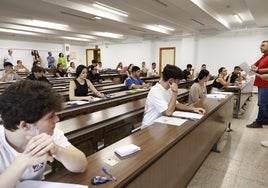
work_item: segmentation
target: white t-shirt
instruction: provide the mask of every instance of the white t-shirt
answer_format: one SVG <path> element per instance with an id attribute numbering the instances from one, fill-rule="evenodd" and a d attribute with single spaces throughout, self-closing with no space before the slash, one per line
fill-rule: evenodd
<path id="1" fill-rule="evenodd" d="M 7 141 L 5 135 L 5 130 L 3 125 L 0 125 L 0 175 L 12 162 L 12 161 L 20 155 L 20 153 L 10 146 Z M 43 178 L 43 173 L 47 162 L 45 162 L 34 166 L 27 168 L 22 175 L 20 181 L 32 179 L 30 180 L 39 180 Z M 70 144 L 67 139 L 64 135 L 62 131 L 56 128 L 55 127 L 54 132 L 52 138 L 57 145 L 64 147 L 68 147 Z"/>
<path id="2" fill-rule="evenodd" d="M 168 90 L 163 87 L 158 83 L 156 85 L 151 88 L 149 92 L 146 100 L 144 112 L 144 116 L 142 122 L 141 129 L 142 129 L 151 125 L 154 121 L 155 120 L 161 116 L 163 112 L 167 109 L 172 96 L 172 92 L 171 89 L 168 89 Z"/>
<path id="3" fill-rule="evenodd" d="M 4 81 L 5 82 L 11 82 L 18 79 L 15 73 L 10 73 L 10 75 L 9 73 Z M 5 71 L 1 71 L 0 75 L 0 79 L 1 78 L 6 74 Z"/>
<path id="4" fill-rule="evenodd" d="M 155 69 L 149 68 L 148 72 L 147 73 L 147 77 L 151 76 L 150 75 L 154 76 L 158 74 L 157 69 L 156 71 L 156 67 Z"/>

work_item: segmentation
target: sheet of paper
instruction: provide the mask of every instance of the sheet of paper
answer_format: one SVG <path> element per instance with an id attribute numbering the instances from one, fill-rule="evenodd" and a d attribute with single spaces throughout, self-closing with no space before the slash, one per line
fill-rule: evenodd
<path id="1" fill-rule="evenodd" d="M 202 118 L 204 116 L 201 114 L 190 112 L 178 111 L 174 111 L 176 112 L 173 112 L 172 116 L 185 118 L 198 119 Z"/>
<path id="2" fill-rule="evenodd" d="M 162 116 L 155 120 L 155 122 L 157 122 L 167 124 L 178 126 L 179 126 L 186 122 L 187 121 L 186 119 L 182 119 L 174 117 Z"/>
<path id="3" fill-rule="evenodd" d="M 86 188 L 89 186 L 74 184 L 61 183 L 53 182 L 42 181 L 32 180 L 27 180 L 22 182 L 21 182 L 15 187 L 18 188 Z"/>
<path id="4" fill-rule="evenodd" d="M 138 146 L 133 144 L 129 144 L 129 145 L 124 146 L 117 148 L 116 148 L 114 152 L 116 153 L 122 157 L 132 154 L 142 149 Z"/>
<path id="5" fill-rule="evenodd" d="M 102 98 L 97 97 L 93 97 L 93 101 L 95 101 L 93 102 L 101 100 Z"/>
<path id="6" fill-rule="evenodd" d="M 209 98 L 213 98 L 222 99 L 226 98 L 226 95 L 222 94 L 207 94 L 206 97 Z"/>
<path id="7" fill-rule="evenodd" d="M 69 101 L 66 103 L 70 105 L 74 104 L 78 105 L 87 104 L 90 102 L 86 101 Z"/>
<path id="8" fill-rule="evenodd" d="M 248 76 L 249 75 L 250 76 L 255 75 L 255 72 L 251 71 L 251 67 L 245 62 L 244 62 L 240 64 L 239 65 L 239 66 L 242 70 L 246 72 Z"/>

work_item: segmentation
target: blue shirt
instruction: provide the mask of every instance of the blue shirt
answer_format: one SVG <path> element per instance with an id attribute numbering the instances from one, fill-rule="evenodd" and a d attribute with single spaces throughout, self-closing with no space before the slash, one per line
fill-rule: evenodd
<path id="1" fill-rule="evenodd" d="M 143 85 L 144 83 L 139 77 L 137 78 L 136 79 L 131 76 L 129 76 L 126 80 L 125 85 L 127 89 L 132 89 L 132 86 L 135 85 Z"/>

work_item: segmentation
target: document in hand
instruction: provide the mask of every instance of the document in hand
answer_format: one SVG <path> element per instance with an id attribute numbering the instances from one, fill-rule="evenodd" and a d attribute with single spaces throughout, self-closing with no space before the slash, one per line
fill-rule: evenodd
<path id="1" fill-rule="evenodd" d="M 133 144 L 129 144 L 129 145 L 124 146 L 117 148 L 116 148 L 114 152 L 118 154 L 119 156 L 123 157 L 134 153 L 142 149 L 140 147 Z"/>
<path id="2" fill-rule="evenodd" d="M 74 184 L 61 183 L 51 182 L 42 181 L 32 180 L 26 180 L 22 182 L 21 182 L 18 184 L 17 184 L 16 188 L 86 188 L 89 186 Z"/>
<path id="3" fill-rule="evenodd" d="M 251 69 L 249 65 L 245 62 L 242 63 L 238 66 L 244 71 L 248 74 L 247 75 L 251 76 L 257 73 L 254 73 L 256 72 L 251 71 Z"/>
<path id="4" fill-rule="evenodd" d="M 196 119 L 200 119 L 204 116 L 201 114 L 190 112 L 178 111 L 174 111 L 176 112 L 173 112 L 172 116 L 177 117 L 185 118 Z"/>

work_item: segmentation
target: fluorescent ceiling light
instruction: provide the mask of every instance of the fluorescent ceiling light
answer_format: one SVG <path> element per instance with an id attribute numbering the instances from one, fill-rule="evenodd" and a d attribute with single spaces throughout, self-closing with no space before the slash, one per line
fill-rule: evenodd
<path id="1" fill-rule="evenodd" d="M 93 3 L 93 6 L 100 9 L 107 11 L 111 13 L 113 13 L 121 16 L 128 17 L 128 14 L 125 12 L 120 10 L 106 5 L 101 3 L 95 2 L 97 3 Z"/>
<path id="2" fill-rule="evenodd" d="M 118 39 L 123 38 L 123 35 L 121 34 L 112 33 L 108 32 L 94 32 L 93 34 L 97 35 L 98 36 L 106 37 L 111 38 L 117 38 Z"/>
<path id="3" fill-rule="evenodd" d="M 234 15 L 234 16 L 239 23 L 243 23 L 243 21 L 239 15 L 237 14 Z"/>
<path id="4" fill-rule="evenodd" d="M 56 28 L 56 29 L 64 27 L 65 28 L 69 27 L 68 25 L 62 24 L 51 22 L 44 21 L 38 20 L 33 20 L 32 23 L 33 26 L 42 27 L 54 29 Z"/>
<path id="5" fill-rule="evenodd" d="M 165 29 L 170 31 L 174 31 L 176 29 L 166 26 L 162 25 L 158 25 L 158 27 L 161 27 L 159 28 Z"/>
<path id="6" fill-rule="evenodd" d="M 79 38 L 92 39 L 96 39 L 96 37 L 88 35 L 80 34 L 75 35 Z"/>
<path id="7" fill-rule="evenodd" d="M 19 34 L 28 35 L 39 35 L 36 33 L 26 31 L 16 30 L 10 29 L 0 28 L 0 32 L 11 33 Z"/>
<path id="8" fill-rule="evenodd" d="M 83 38 L 73 37 L 63 37 L 61 38 L 71 40 L 82 41 L 86 41 L 86 42 L 91 40 Z"/>

